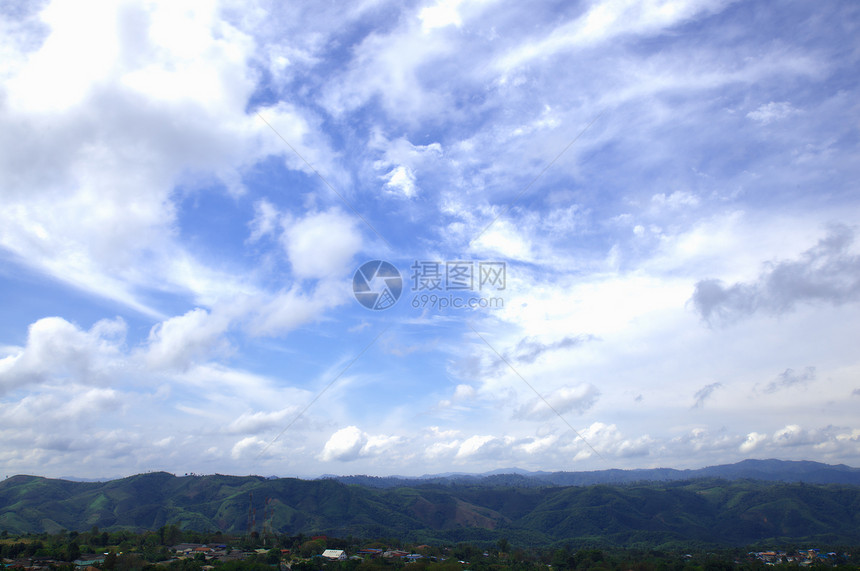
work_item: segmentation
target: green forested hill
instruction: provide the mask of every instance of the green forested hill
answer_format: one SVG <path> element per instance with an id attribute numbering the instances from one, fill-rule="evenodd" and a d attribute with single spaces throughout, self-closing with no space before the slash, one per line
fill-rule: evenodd
<path id="1" fill-rule="evenodd" d="M 511 487 L 480 485 L 429 485 L 383 489 L 345 484 L 331 480 L 266 479 L 261 477 L 205 476 L 176 477 L 165 473 L 150 473 L 103 483 L 85 483 L 18 475 L 0 482 L 0 529 L 14 533 L 89 529 L 95 525 L 102 529 L 156 529 L 173 523 L 185 529 L 239 533 L 248 531 L 250 520 L 261 533 L 265 522 L 274 533 L 324 533 L 341 536 L 388 537 L 425 541 L 495 541 L 502 537 L 522 544 L 543 545 L 574 540 L 595 545 L 650 546 L 691 543 L 737 545 L 765 542 L 810 541 L 831 544 L 860 544 L 860 486 L 821 485 L 751 481 L 702 480 L 622 485 L 599 485 L 576 487 Z"/>

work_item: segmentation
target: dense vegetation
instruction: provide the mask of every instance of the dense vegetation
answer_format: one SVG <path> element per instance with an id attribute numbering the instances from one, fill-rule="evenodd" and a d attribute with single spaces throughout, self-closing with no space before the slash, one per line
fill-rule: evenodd
<path id="1" fill-rule="evenodd" d="M 214 475 L 177 477 L 164 473 L 151 473 L 103 483 L 72 482 L 19 475 L 0 482 L 0 529 L 12 533 L 58 533 L 64 530 L 85 532 L 96 526 L 109 532 L 156 530 L 171 526 L 186 531 L 244 534 L 254 531 L 282 534 L 321 533 L 333 536 L 379 537 L 433 544 L 469 542 L 489 546 L 503 538 L 526 548 L 559 546 L 573 542 L 584 548 L 680 549 L 750 545 L 860 544 L 860 486 L 703 479 L 690 481 L 571 487 L 522 487 L 448 484 L 380 489 L 326 480 L 271 479 Z"/>
<path id="2" fill-rule="evenodd" d="M 590 549 L 568 542 L 554 547 L 538 548 L 517 545 L 503 538 L 493 544 L 480 546 L 471 543 L 416 545 L 389 538 L 375 539 L 293 536 L 255 533 L 238 536 L 182 530 L 173 525 L 138 534 L 127 531 L 107 532 L 94 527 L 90 531 L 31 534 L 18 536 L 0 532 L 0 560 L 42 564 L 54 569 L 71 570 L 84 558 L 98 556 L 95 566 L 108 571 L 128 571 L 164 569 L 172 571 L 196 571 L 212 565 L 219 571 L 270 571 L 288 563 L 292 571 L 485 571 L 502 570 L 535 571 L 547 569 L 609 571 L 723 571 L 731 569 L 762 571 L 768 567 L 758 554 L 750 553 L 744 548 L 722 549 L 714 551 L 694 550 Z M 860 558 L 843 547 L 834 547 L 834 552 L 813 560 L 803 559 L 796 549 L 789 549 L 775 567 L 796 570 L 800 563 L 815 568 L 859 569 Z M 326 561 L 318 556 L 325 549 L 342 549 L 354 555 L 366 547 L 401 549 L 422 555 L 423 559 L 408 563 L 397 557 L 391 558 L 364 556 L 341 562 Z M 178 557 L 171 547 L 183 542 L 224 546 L 227 552 L 242 552 L 242 560 L 223 561 L 198 555 Z M 793 553 L 796 559 L 790 564 L 784 560 Z"/>

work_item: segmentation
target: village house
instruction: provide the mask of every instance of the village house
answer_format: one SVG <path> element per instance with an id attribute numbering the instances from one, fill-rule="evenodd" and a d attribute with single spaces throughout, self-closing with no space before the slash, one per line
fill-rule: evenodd
<path id="1" fill-rule="evenodd" d="M 336 561 L 345 561 L 347 558 L 345 551 L 341 550 L 329 549 L 325 549 L 321 556 L 325 559 Z"/>

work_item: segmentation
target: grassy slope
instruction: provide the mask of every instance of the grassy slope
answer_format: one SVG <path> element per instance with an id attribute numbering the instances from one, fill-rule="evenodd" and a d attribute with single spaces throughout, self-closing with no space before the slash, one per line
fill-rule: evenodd
<path id="1" fill-rule="evenodd" d="M 424 486 L 413 488 L 374 489 L 332 481 L 268 480 L 259 477 L 207 476 L 178 477 L 156 472 L 104 483 L 80 483 L 18 475 L 0 483 L 0 528 L 14 533 L 88 529 L 94 524 L 103 529 L 155 529 L 172 523 L 187 529 L 246 532 L 252 498 L 258 531 L 267 517 L 275 531 L 292 534 L 321 531 L 331 534 L 446 541 L 492 541 L 503 536 L 522 543 L 545 544 L 572 540 L 630 546 L 662 545 L 687 542 L 727 544 L 746 544 L 774 539 L 856 543 L 860 540 L 860 486 L 786 484 L 751 481 L 704 480 L 615 486 L 553 487 Z"/>

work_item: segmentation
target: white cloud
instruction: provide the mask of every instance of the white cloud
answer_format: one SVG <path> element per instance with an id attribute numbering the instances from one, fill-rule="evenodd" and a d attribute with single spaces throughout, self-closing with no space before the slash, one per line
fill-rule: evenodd
<path id="1" fill-rule="evenodd" d="M 685 207 L 694 207 L 698 205 L 700 201 L 696 196 L 691 193 L 683 191 L 675 191 L 669 195 L 663 193 L 659 193 L 652 196 L 652 204 L 657 208 L 664 208 L 673 210 Z"/>
<path id="2" fill-rule="evenodd" d="M 536 398 L 520 407 L 515 413 L 515 417 L 530 420 L 547 420 L 555 417 L 557 413 L 563 415 L 574 410 L 578 414 L 582 414 L 593 406 L 599 397 L 600 393 L 597 388 L 587 382 L 578 385 L 561 387 L 551 392 L 542 399 Z"/>
<path id="3" fill-rule="evenodd" d="M 255 242 L 264 237 L 274 235 L 279 229 L 281 216 L 276 207 L 267 200 L 263 199 L 255 203 L 255 216 L 249 225 L 251 233 L 248 239 L 251 242 Z"/>
<path id="4" fill-rule="evenodd" d="M 374 161 L 373 166 L 376 171 L 384 173 L 379 177 L 384 181 L 383 190 L 388 195 L 408 199 L 413 199 L 417 197 L 420 190 L 417 178 L 419 172 L 431 172 L 439 167 L 443 152 L 440 143 L 433 143 L 426 145 L 414 145 L 404 137 L 393 140 L 389 140 L 379 132 L 375 132 L 372 137 L 371 143 L 374 150 L 381 153 L 381 158 Z"/>
<path id="5" fill-rule="evenodd" d="M 378 31 L 366 36 L 360 44 L 354 48 L 355 55 L 346 72 L 339 76 L 337 80 L 327 85 L 322 102 L 328 111 L 337 117 L 360 107 L 373 97 L 378 97 L 385 108 L 407 121 L 415 121 L 422 117 L 444 117 L 453 111 L 445 107 L 445 97 L 424 87 L 420 71 L 430 62 L 451 55 L 453 46 L 442 34 L 424 34 L 419 19 L 405 19 L 405 25 L 394 29 L 389 33 Z"/>
<path id="6" fill-rule="evenodd" d="M 84 15 L 78 8 L 62 3 L 46 4 L 40 15 L 42 21 L 53 31 L 36 52 L 29 55 L 26 68 L 7 83 L 8 99 L 12 106 L 30 111 L 54 112 L 78 105 L 91 90 L 94 83 L 107 77 L 113 66 L 113 54 L 118 51 L 120 38 L 115 35 L 116 30 L 111 21 L 118 13 L 110 3 L 103 2 L 86 21 L 95 27 L 89 31 L 83 24 Z M 86 63 L 86 71 L 68 65 L 69 60 Z M 48 89 L 52 85 L 62 85 L 64 89 Z"/>
<path id="7" fill-rule="evenodd" d="M 286 223 L 283 236 L 283 242 L 294 272 L 299 278 L 329 278 L 342 275 L 351 269 L 351 262 L 356 253 L 362 249 L 362 239 L 355 219 L 346 215 L 336 208 L 328 211 L 310 214 L 300 219 Z"/>
<path id="8" fill-rule="evenodd" d="M 126 332 L 126 324 L 120 319 L 99 321 L 87 332 L 59 317 L 50 317 L 38 320 L 29 327 L 26 347 L 13 349 L 9 355 L 0 360 L 0 389 L 7 391 L 26 385 L 44 383 L 65 379 L 73 383 L 104 384 L 121 369 L 119 361 Z"/>
<path id="9" fill-rule="evenodd" d="M 770 102 L 762 105 L 754 111 L 747 113 L 747 117 L 763 125 L 767 125 L 785 118 L 797 112 L 788 102 Z"/>
<path id="10" fill-rule="evenodd" d="M 368 443 L 368 436 L 355 426 L 348 426 L 337 431 L 333 434 L 326 443 L 321 454 L 321 459 L 324 461 L 336 460 L 341 461 L 349 461 L 357 459 L 361 453 L 363 447 Z"/>
<path id="11" fill-rule="evenodd" d="M 201 304 L 211 304 L 255 287 L 229 269 L 209 267 L 187 249 L 178 230 L 178 185 L 188 192 L 213 192 L 198 188 L 222 184 L 234 198 L 245 192 L 240 178 L 247 166 L 268 155 L 282 155 L 293 169 L 314 172 L 255 115 L 245 112 L 257 78 L 250 64 L 255 48 L 253 38 L 221 18 L 220 7 L 214 2 L 104 3 L 93 12 L 102 23 L 91 31 L 81 11 L 56 2 L 47 6 L 41 15 L 47 24 L 48 38 L 29 53 L 19 53 L 0 108 L 0 185 L 5 207 L 0 215 L 0 246 L 15 255 L 16 261 L 97 295 L 116 300 L 150 316 L 163 318 L 146 292 L 190 293 Z M 314 126 L 316 118 L 283 101 L 260 110 L 267 120 L 302 155 L 336 181 L 342 179 L 338 169 L 330 168 L 332 154 Z M 50 124 L 50 136 L 42 135 Z"/>
<path id="12" fill-rule="evenodd" d="M 454 440 L 447 442 L 435 442 L 424 448 L 423 454 L 429 461 L 433 462 L 446 459 L 455 454 L 462 443 L 458 440 Z"/>
<path id="13" fill-rule="evenodd" d="M 266 442 L 255 436 L 248 436 L 236 442 L 231 449 L 231 457 L 236 460 L 244 457 L 249 458 L 253 454 L 258 454 L 266 446 Z"/>
<path id="14" fill-rule="evenodd" d="M 489 435 L 475 435 L 463 441 L 457 449 L 456 458 L 461 460 L 478 456 L 486 456 L 500 452 L 505 446 L 505 440 Z"/>
<path id="15" fill-rule="evenodd" d="M 368 435 L 367 440 L 362 450 L 362 454 L 369 456 L 376 456 L 386 452 L 392 449 L 403 442 L 405 439 L 399 436 L 385 435 Z"/>
<path id="16" fill-rule="evenodd" d="M 745 441 L 739 446 L 739 451 L 746 454 L 759 448 L 761 444 L 765 442 L 768 438 L 766 434 L 756 432 L 752 432 L 747 435 Z"/>
<path id="17" fill-rule="evenodd" d="M 534 438 L 519 444 L 516 446 L 528 454 L 538 454 L 544 452 L 554 446 L 558 442 L 559 436 L 551 434 L 540 438 Z"/>
<path id="18" fill-rule="evenodd" d="M 307 292 L 296 286 L 273 295 L 257 297 L 249 307 L 246 328 L 252 336 L 272 336 L 293 330 L 320 317 L 324 310 L 346 303 L 351 292 L 350 285 L 344 280 L 329 279 L 318 282 L 312 290 Z M 334 272 L 336 268 L 330 262 L 321 261 L 318 266 L 321 270 L 328 267 Z M 340 269 L 347 269 L 343 265 Z"/>
<path id="19" fill-rule="evenodd" d="M 626 457 L 647 456 L 654 447 L 656 441 L 646 433 L 634 439 L 626 438 L 616 424 L 609 424 L 597 421 L 579 431 L 580 438 L 572 442 L 576 452 L 575 459 L 583 460 L 593 457 L 595 450 L 603 457 Z"/>
<path id="20" fill-rule="evenodd" d="M 796 446 L 816 443 L 819 439 L 814 436 L 811 432 L 804 429 L 796 424 L 791 424 L 775 432 L 772 439 L 773 443 L 778 446 Z"/>
<path id="21" fill-rule="evenodd" d="M 574 20 L 562 24 L 541 39 L 518 46 L 499 60 L 496 65 L 502 70 L 510 71 L 537 58 L 546 58 L 562 52 L 628 35 L 649 36 L 691 19 L 703 13 L 717 12 L 729 2 L 722 0 L 703 1 L 683 0 L 656 0 L 640 1 L 636 0 L 608 1 L 594 1 L 587 12 Z"/>
<path id="22" fill-rule="evenodd" d="M 459 27 L 463 23 L 458 12 L 458 7 L 464 0 L 438 0 L 434 5 L 423 7 L 418 16 L 422 23 L 422 26 L 425 32 L 432 29 L 452 25 Z"/>
<path id="23" fill-rule="evenodd" d="M 401 196 L 408 199 L 414 198 L 417 194 L 415 176 L 412 170 L 408 167 L 400 165 L 394 168 L 387 173 L 383 178 L 386 181 L 384 187 L 389 193 Z"/>
<path id="24" fill-rule="evenodd" d="M 287 421 L 292 419 L 300 410 L 298 406 L 290 406 L 280 410 L 270 411 L 244 412 L 227 426 L 227 432 L 237 434 L 253 434 L 285 427 L 287 425 Z"/>
<path id="25" fill-rule="evenodd" d="M 150 332 L 145 357 L 148 365 L 155 369 L 169 368 L 186 369 L 194 362 L 208 359 L 214 356 L 226 357 L 232 351 L 223 336 L 229 324 L 229 319 L 222 316 L 214 316 L 204 309 L 197 308 L 181 316 L 171 318 L 154 326 Z"/>
<path id="26" fill-rule="evenodd" d="M 487 221 L 492 223 L 472 244 L 472 248 L 475 253 L 501 259 L 507 259 L 525 261 L 533 259 L 534 255 L 531 240 L 523 234 L 519 227 L 504 218 Z"/>
<path id="27" fill-rule="evenodd" d="M 112 389 L 86 386 L 74 383 L 62 386 L 46 386 L 14 403 L 0 403 L 0 410 L 8 426 L 30 426 L 36 418 L 41 424 L 57 427 L 60 423 L 85 421 L 113 409 L 117 409 L 125 405 L 121 395 Z"/>

